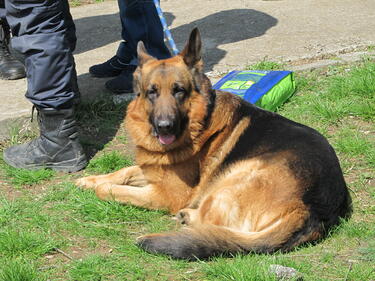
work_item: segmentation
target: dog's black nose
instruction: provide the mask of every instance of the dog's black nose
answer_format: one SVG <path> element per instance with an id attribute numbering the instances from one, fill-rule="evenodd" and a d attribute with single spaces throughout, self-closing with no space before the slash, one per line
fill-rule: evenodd
<path id="1" fill-rule="evenodd" d="M 171 133 L 171 131 L 173 127 L 173 122 L 170 120 L 159 120 L 157 123 L 157 128 L 159 133 L 162 134 L 166 134 Z"/>

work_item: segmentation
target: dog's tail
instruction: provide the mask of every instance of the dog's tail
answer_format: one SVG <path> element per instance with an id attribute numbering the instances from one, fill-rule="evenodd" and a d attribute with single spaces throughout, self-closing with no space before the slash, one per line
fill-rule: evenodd
<path id="1" fill-rule="evenodd" d="M 246 253 L 250 252 L 263 253 L 270 253 L 279 250 L 288 250 L 301 243 L 317 238 L 319 233 L 311 230 L 311 224 L 309 229 L 305 228 L 293 233 L 288 230 L 284 229 L 280 225 L 260 232 L 239 232 L 225 227 L 213 225 L 198 225 L 200 226 L 187 227 L 178 232 L 169 233 L 155 234 L 145 236 L 138 238 L 138 245 L 145 250 L 151 253 L 171 255 L 173 258 L 190 260 L 203 259 L 220 255 L 233 255 L 239 253 Z"/>

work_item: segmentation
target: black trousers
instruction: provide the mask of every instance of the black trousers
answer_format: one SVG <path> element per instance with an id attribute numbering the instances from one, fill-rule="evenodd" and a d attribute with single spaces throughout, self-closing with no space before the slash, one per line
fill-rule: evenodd
<path id="1" fill-rule="evenodd" d="M 69 5 L 67 0 L 5 0 L 6 18 L 12 30 L 12 47 L 24 55 L 28 86 L 26 96 L 34 105 L 43 108 L 70 108 L 76 95 L 78 95 L 77 79 L 74 59 L 72 53 L 75 48 L 76 43 L 75 28 L 69 9 Z"/>
<path id="2" fill-rule="evenodd" d="M 0 38 L 0 47 L 2 43 L 9 38 L 10 30 L 9 32 L 9 27 L 5 18 L 5 4 L 4 0 L 0 0 Z"/>
<path id="3" fill-rule="evenodd" d="M 0 18 L 5 18 L 5 12 L 6 14 L 5 9 L 5 4 L 4 0 L 0 0 Z"/>
<path id="4" fill-rule="evenodd" d="M 151 0 L 118 0 L 122 30 L 121 36 L 124 41 L 119 44 L 117 55 L 125 61 L 130 59 L 132 64 L 137 64 L 137 43 L 142 40 L 149 54 L 159 59 L 169 58 L 171 55 L 164 42 L 164 35 L 163 28 L 160 22 L 154 2 Z"/>

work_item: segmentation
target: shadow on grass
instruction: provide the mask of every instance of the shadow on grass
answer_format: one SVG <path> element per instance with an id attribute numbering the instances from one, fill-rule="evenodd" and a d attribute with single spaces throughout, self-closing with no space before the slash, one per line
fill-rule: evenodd
<path id="1" fill-rule="evenodd" d="M 128 103 L 114 104 L 110 99 L 98 99 L 93 101 L 82 103 L 77 107 L 77 118 L 79 129 L 80 141 L 84 148 L 86 155 L 90 159 L 100 150 L 104 148 L 106 144 L 113 140 L 113 139 L 121 127 L 124 119 Z"/>

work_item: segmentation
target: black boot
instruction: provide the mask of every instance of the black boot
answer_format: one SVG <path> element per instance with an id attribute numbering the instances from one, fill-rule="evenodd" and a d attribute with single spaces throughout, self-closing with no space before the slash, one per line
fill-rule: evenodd
<path id="1" fill-rule="evenodd" d="M 10 30 L 8 25 L 5 20 L 0 18 L 0 79 L 13 80 L 23 78 L 26 76 L 24 65 L 13 56 L 10 52 L 8 46 L 10 35 Z"/>
<path id="2" fill-rule="evenodd" d="M 75 172 L 84 168 L 87 164 L 86 157 L 79 142 L 76 122 L 74 118 L 74 113 L 73 109 L 63 109 L 59 110 L 51 109 L 38 109 L 38 119 L 40 131 L 40 136 L 28 143 L 15 146 L 9 148 L 4 151 L 3 156 L 5 162 L 14 167 L 28 169 L 30 170 L 44 168 L 50 168 L 54 170 L 65 172 Z"/>
<path id="3" fill-rule="evenodd" d="M 92 66 L 89 69 L 89 73 L 94 77 L 102 78 L 109 77 L 115 77 L 121 74 L 122 71 L 126 69 L 130 66 L 129 64 L 130 60 L 124 60 L 117 56 L 115 56 L 103 63 Z"/>
<path id="4" fill-rule="evenodd" d="M 105 87 L 111 92 L 116 94 L 133 93 L 133 74 L 137 66 L 133 65 L 129 65 L 127 69 L 123 70 L 120 75 L 113 79 L 109 80 L 105 83 Z"/>

